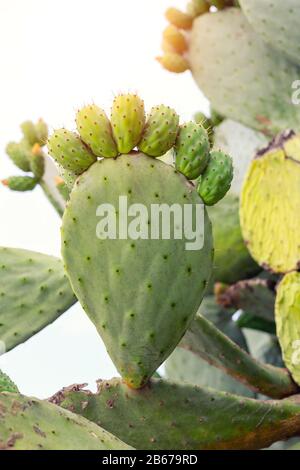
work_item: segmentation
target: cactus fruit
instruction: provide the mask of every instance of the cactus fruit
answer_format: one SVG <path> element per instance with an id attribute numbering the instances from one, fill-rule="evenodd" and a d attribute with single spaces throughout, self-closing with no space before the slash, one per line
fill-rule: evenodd
<path id="1" fill-rule="evenodd" d="M 180 29 L 187 30 L 191 29 L 193 24 L 193 17 L 188 14 L 181 11 L 176 8 L 170 7 L 172 8 L 168 8 L 165 14 L 166 18 L 171 24 Z"/>
<path id="2" fill-rule="evenodd" d="M 200 125 L 193 122 L 189 122 L 181 126 L 177 139 L 175 147 L 176 159 L 175 163 L 176 169 L 186 176 L 189 180 L 195 180 L 203 173 L 207 166 L 210 158 L 209 152 L 210 150 L 210 143 L 207 131 Z"/>
<path id="3" fill-rule="evenodd" d="M 62 129 L 56 130 L 54 132 L 48 141 L 48 149 L 50 154 L 59 165 L 63 166 L 64 169 L 78 175 L 85 171 L 88 168 L 96 161 L 96 157 L 81 140 L 78 135 L 63 128 Z"/>
<path id="4" fill-rule="evenodd" d="M 56 258 L 29 251 L 10 248 L 0 248 L 0 340 L 4 342 L 7 351 L 20 344 L 52 322 L 73 305 L 76 300 L 64 272 L 62 262 Z"/>
<path id="5" fill-rule="evenodd" d="M 111 122 L 113 131 L 113 135 L 117 144 L 119 153 L 123 153 L 126 154 L 132 151 L 138 144 L 141 139 L 142 134 L 145 124 L 145 116 L 144 103 L 137 95 L 127 94 L 121 94 L 115 98 L 113 104 L 111 112 Z"/>
<path id="6" fill-rule="evenodd" d="M 0 370 L 0 393 L 5 392 L 7 392 L 18 393 L 18 389 L 17 387 L 7 375 Z"/>
<path id="7" fill-rule="evenodd" d="M 43 177 L 45 169 L 45 161 L 43 153 L 39 144 L 37 143 L 33 146 L 30 158 L 30 167 L 31 171 L 35 177 L 39 180 Z"/>
<path id="8" fill-rule="evenodd" d="M 299 268 L 300 256 L 300 247 L 298 239 L 300 228 L 300 137 L 289 131 L 274 139 L 268 147 L 259 152 L 250 167 L 245 180 L 242 193 L 240 211 L 242 232 L 248 248 L 254 259 L 263 267 L 277 273 L 285 273 Z"/>
<path id="9" fill-rule="evenodd" d="M 19 143 L 12 142 L 8 144 L 6 148 L 6 152 L 7 154 L 16 166 L 20 169 L 25 172 L 29 172 L 30 170 L 30 165 L 29 160 L 31 151 L 30 145 L 25 141 L 23 141 Z"/>
<path id="10" fill-rule="evenodd" d="M 187 49 L 187 42 L 184 35 L 181 33 L 179 29 L 172 25 L 169 25 L 164 31 L 163 35 L 163 39 L 164 43 L 168 45 L 170 51 L 176 52 L 180 54 L 184 53 Z"/>
<path id="11" fill-rule="evenodd" d="M 142 204 L 148 212 L 149 218 L 145 229 L 158 229 L 149 214 L 152 204 L 189 205 L 194 206 L 203 203 L 187 180 L 170 166 L 142 154 L 121 155 L 118 159 L 105 159 L 97 162 L 78 178 L 78 184 L 73 190 L 63 218 L 62 235 L 62 252 L 66 269 L 75 293 L 103 339 L 114 363 L 127 384 L 134 388 L 141 388 L 153 373 L 177 345 L 197 311 L 211 273 L 212 253 L 211 225 L 204 209 L 204 221 L 200 222 L 204 232 L 204 248 L 192 252 L 186 249 L 185 236 L 180 239 L 149 239 L 142 234 L 134 240 L 120 232 L 118 239 L 98 239 L 95 233 L 97 222 L 95 217 L 98 206 L 104 202 L 116 209 L 117 225 L 124 222 L 124 213 L 118 209 L 121 195 L 127 196 L 129 204 Z M 130 286 L 134 286 L 136 292 L 133 297 Z M 100 238 L 106 238 L 102 232 L 106 229 L 101 228 Z M 171 231 L 175 222 L 171 221 Z"/>
<path id="12" fill-rule="evenodd" d="M 233 165 L 231 157 L 223 152 L 218 151 L 211 152 L 207 167 L 204 172 L 200 177 L 198 183 L 197 190 L 204 203 L 209 206 L 215 205 L 218 202 L 226 195 L 230 188 L 233 177 Z"/>
<path id="13" fill-rule="evenodd" d="M 13 176 L 6 179 L 2 180 L 2 184 L 10 189 L 14 191 L 24 192 L 33 190 L 36 186 L 38 182 L 37 178 L 28 176 Z"/>
<path id="14" fill-rule="evenodd" d="M 209 217 L 212 223 L 215 254 L 213 272 L 212 278 L 214 282 L 220 282 L 228 284 L 232 284 L 237 282 L 241 279 L 247 279 L 259 273 L 261 269 L 254 261 L 250 255 L 244 242 L 241 231 L 239 219 L 239 198 L 229 193 L 225 198 L 216 205 L 208 208 Z"/>
<path id="15" fill-rule="evenodd" d="M 273 1 L 269 0 L 263 2 L 260 0 L 240 0 L 240 5 L 252 26 L 261 36 L 266 41 L 274 48 L 285 54 L 299 65 L 300 49 L 299 18 L 300 14 L 300 5 L 298 0 Z"/>
<path id="16" fill-rule="evenodd" d="M 166 53 L 161 57 L 157 57 L 157 61 L 167 70 L 174 73 L 182 73 L 190 69 L 190 66 L 186 58 L 184 58 L 181 54 L 169 52 L 171 53 Z"/>
<path id="17" fill-rule="evenodd" d="M 48 136 L 48 128 L 45 122 L 41 119 L 40 118 L 36 125 L 34 123 L 30 121 L 26 121 L 21 124 L 21 129 L 23 133 L 24 138 L 29 145 L 32 146 L 37 143 L 41 146 L 43 146 L 46 144 Z"/>
<path id="18" fill-rule="evenodd" d="M 159 157 L 164 155 L 174 146 L 179 128 L 179 117 L 175 111 L 169 107 L 162 105 L 153 107 L 147 120 L 142 139 L 138 145 L 140 151 L 152 157 Z"/>
<path id="19" fill-rule="evenodd" d="M 116 157 L 118 153 L 117 147 L 112 135 L 112 128 L 110 122 L 105 113 L 102 109 L 95 105 L 90 105 L 79 110 L 76 117 L 77 129 L 83 142 L 90 147 L 92 151 L 96 156 L 109 158 L 110 157 Z"/>
<path id="20" fill-rule="evenodd" d="M 66 410 L 64 410 L 55 405 L 33 398 L 29 398 L 13 393 L 7 393 L 5 392 L 0 394 L 0 450 L 128 450 L 133 449 L 100 427 L 84 418 Z"/>
<path id="21" fill-rule="evenodd" d="M 65 182 L 61 177 L 57 176 L 55 179 L 56 188 L 64 200 L 64 201 L 68 201 L 70 194 L 70 190 Z"/>
<path id="22" fill-rule="evenodd" d="M 293 272 L 286 275 L 280 283 L 277 291 L 275 315 L 276 317 L 277 333 L 281 347 L 285 364 L 291 373 L 295 381 L 300 385 L 300 273 L 296 272 Z"/>
<path id="23" fill-rule="evenodd" d="M 110 381 L 98 382 L 98 392 L 94 394 L 83 390 L 78 392 L 78 386 L 63 390 L 51 399 L 54 403 L 80 414 L 103 427 L 137 449 L 188 450 L 260 449 L 266 447 L 279 440 L 297 435 L 300 431 L 300 413 L 299 396 L 295 400 L 273 401 L 260 401 L 184 384 L 180 385 L 160 380 L 152 380 L 150 384 L 140 391 L 129 390 L 118 378 Z"/>

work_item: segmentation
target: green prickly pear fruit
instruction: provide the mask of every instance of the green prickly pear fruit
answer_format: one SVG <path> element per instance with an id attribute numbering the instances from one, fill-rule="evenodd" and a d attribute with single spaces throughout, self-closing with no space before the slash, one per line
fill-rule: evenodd
<path id="1" fill-rule="evenodd" d="M 220 151 L 211 152 L 209 161 L 205 171 L 200 177 L 197 188 L 198 193 L 206 205 L 210 206 L 214 205 L 222 199 L 230 189 L 233 177 L 233 165 L 231 157 Z"/>
<path id="2" fill-rule="evenodd" d="M 210 7 L 209 3 L 205 0 L 192 0 L 188 3 L 187 8 L 187 13 L 194 18 L 203 14 L 209 11 Z"/>
<path id="3" fill-rule="evenodd" d="M 145 124 L 145 116 L 144 103 L 137 95 L 129 94 L 121 94 L 115 98 L 113 104 L 111 112 L 111 120 L 113 131 L 113 135 L 117 144 L 118 151 L 125 154 L 129 153 L 139 144 Z"/>
<path id="4" fill-rule="evenodd" d="M 65 201 L 68 201 L 70 194 L 70 190 L 66 183 L 65 182 L 61 177 L 57 176 L 55 179 L 55 184 L 58 191 L 62 197 Z"/>
<path id="5" fill-rule="evenodd" d="M 179 127 L 179 117 L 175 111 L 169 107 L 162 105 L 153 107 L 147 120 L 142 139 L 138 146 L 139 150 L 148 155 L 154 157 L 164 156 L 174 145 L 175 143 Z"/>
<path id="6" fill-rule="evenodd" d="M 39 180 L 43 177 L 45 169 L 45 161 L 43 153 L 39 144 L 37 143 L 33 146 L 30 158 L 30 168 L 35 177 Z"/>
<path id="7" fill-rule="evenodd" d="M 28 176 L 13 176 L 3 180 L 2 179 L 2 184 L 10 189 L 14 191 L 18 191 L 22 192 L 29 191 L 33 190 L 36 186 L 38 182 L 37 178 L 35 178 Z"/>
<path id="8" fill-rule="evenodd" d="M 63 128 L 62 129 L 56 130 L 54 132 L 48 141 L 48 147 L 49 153 L 55 160 L 55 161 L 65 169 L 78 175 L 82 173 L 96 161 L 96 157 L 81 140 L 77 134 L 76 134 Z"/>
<path id="9" fill-rule="evenodd" d="M 35 126 L 37 136 L 37 140 L 36 143 L 37 143 L 41 146 L 42 146 L 46 145 L 48 137 L 48 127 L 46 123 L 45 123 L 43 119 L 39 119 L 36 125 Z"/>
<path id="10" fill-rule="evenodd" d="M 34 123 L 31 121 L 25 121 L 20 126 L 23 133 L 24 137 L 28 143 L 32 146 L 38 141 L 36 129 Z"/>
<path id="11" fill-rule="evenodd" d="M 141 388 L 176 346 L 196 314 L 211 273 L 213 255 L 211 225 L 201 200 L 187 179 L 168 165 L 140 153 L 133 153 L 114 159 L 104 159 L 97 162 L 78 178 L 78 184 L 73 189 L 63 217 L 62 234 L 62 252 L 66 270 L 77 298 L 103 338 L 109 354 L 126 383 L 133 388 Z M 181 239 L 170 236 L 163 238 L 152 213 L 153 207 L 162 204 L 166 207 L 177 207 L 182 210 L 188 204 L 192 210 L 202 207 L 204 218 L 197 224 L 203 233 L 203 247 L 192 251 L 187 250 L 185 234 Z M 134 210 L 133 217 L 141 215 L 140 221 L 129 219 L 134 223 L 126 227 L 127 210 L 119 198 L 125 197 L 129 211 Z M 175 227 L 175 217 L 170 216 L 171 234 Z M 137 232 L 129 234 L 135 223 Z M 106 217 L 106 208 L 109 212 L 110 223 Z M 101 206 L 105 200 L 105 207 Z"/>
<path id="12" fill-rule="evenodd" d="M 28 172 L 30 171 L 30 164 L 29 160 L 30 154 L 30 146 L 27 142 L 23 141 L 19 143 L 12 142 L 7 145 L 6 150 L 7 155 L 8 155 L 15 165 L 23 171 Z"/>
<path id="13" fill-rule="evenodd" d="M 280 283 L 277 289 L 276 303 L 275 308 L 275 315 L 277 328 L 277 332 L 285 364 L 291 373 L 296 383 L 300 385 L 300 272 L 293 272 L 286 275 Z"/>
<path id="14" fill-rule="evenodd" d="M 202 125 L 193 122 L 189 122 L 181 126 L 177 139 L 175 148 L 176 158 L 176 169 L 185 175 L 188 179 L 193 180 L 197 179 L 203 172 L 208 165 L 210 146 L 209 138 L 207 132 Z"/>
<path id="15" fill-rule="evenodd" d="M 104 111 L 96 105 L 90 105 L 79 110 L 76 117 L 77 129 L 83 142 L 88 145 L 96 156 L 109 158 L 110 157 L 116 157 L 118 153 L 117 147 L 112 135 L 112 129 L 111 124 Z"/>

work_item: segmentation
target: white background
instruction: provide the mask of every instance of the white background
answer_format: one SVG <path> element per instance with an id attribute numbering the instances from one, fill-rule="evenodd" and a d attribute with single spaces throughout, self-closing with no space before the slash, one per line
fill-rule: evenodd
<path id="1" fill-rule="evenodd" d="M 163 70 L 154 59 L 160 52 L 161 33 L 165 26 L 164 11 L 169 6 L 185 7 L 187 0 L 0 0 L 0 175 L 1 179 L 17 172 L 6 156 L 4 150 L 7 142 L 20 138 L 19 123 L 27 119 L 36 120 L 42 116 L 52 128 L 63 125 L 74 129 L 74 111 L 82 105 L 94 102 L 108 109 L 114 95 L 120 91 L 137 91 L 145 100 L 147 107 L 161 103 L 174 107 L 184 119 L 190 119 L 195 111 L 207 111 L 208 104 L 195 85 L 189 71 L 182 75 L 173 75 Z M 117 374 L 93 326 L 77 304 L 57 321 L 23 345 L 0 358 L 0 368 L 14 379 L 23 393 L 40 397 L 47 397 L 63 386 L 76 382 L 88 382 L 92 387 L 97 378 L 109 378 Z M 59 218 L 39 190 L 27 194 L 13 193 L 0 187 L 0 246 L 10 246 L 30 249 L 58 256 L 60 252 Z"/>

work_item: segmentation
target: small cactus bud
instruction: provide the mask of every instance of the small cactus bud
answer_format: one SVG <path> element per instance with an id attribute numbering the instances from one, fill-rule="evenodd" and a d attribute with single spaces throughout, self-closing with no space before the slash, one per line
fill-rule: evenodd
<path id="1" fill-rule="evenodd" d="M 186 176 L 189 180 L 194 180 L 202 174 L 207 166 L 209 159 L 210 144 L 207 132 L 204 127 L 194 122 L 189 122 L 182 126 L 178 135 L 175 148 L 176 156 L 176 169 Z"/>
<path id="2" fill-rule="evenodd" d="M 2 184 L 12 190 L 21 192 L 30 191 L 34 189 L 38 182 L 39 181 L 35 178 L 28 176 L 14 176 L 6 179 L 2 180 Z"/>
<path id="3" fill-rule="evenodd" d="M 37 142 L 36 144 L 34 144 L 30 158 L 30 168 L 35 177 L 39 180 L 43 177 L 45 169 L 45 161 L 43 153 L 41 147 Z"/>
<path id="4" fill-rule="evenodd" d="M 187 30 L 191 29 L 193 24 L 193 17 L 181 11 L 176 8 L 170 8 L 166 11 L 165 15 L 167 19 L 170 23 L 178 28 L 182 29 Z"/>
<path id="5" fill-rule="evenodd" d="M 25 139 L 31 147 L 32 146 L 38 141 L 38 138 L 35 126 L 32 121 L 26 121 L 21 124 L 21 129 L 23 133 Z"/>
<path id="6" fill-rule="evenodd" d="M 7 154 L 16 166 L 23 171 L 28 172 L 30 171 L 30 164 L 29 160 L 30 154 L 30 145 L 25 141 L 23 141 L 19 143 L 12 142 L 8 144 L 6 148 L 6 152 Z"/>
<path id="7" fill-rule="evenodd" d="M 46 123 L 45 123 L 43 119 L 39 119 L 36 125 L 35 126 L 37 136 L 37 140 L 36 142 L 41 146 L 42 146 L 46 145 L 48 137 L 48 127 Z"/>

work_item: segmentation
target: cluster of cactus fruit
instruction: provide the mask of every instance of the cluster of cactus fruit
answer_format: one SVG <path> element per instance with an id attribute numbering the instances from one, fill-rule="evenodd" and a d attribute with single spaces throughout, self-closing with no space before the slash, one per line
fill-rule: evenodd
<path id="1" fill-rule="evenodd" d="M 0 371 L 0 449 L 223 449 L 262 449 L 274 444 L 283 447 L 292 445 L 277 442 L 300 436 L 300 191 L 300 161 L 299 110 L 291 101 L 290 86 L 299 72 L 299 3 L 294 0 L 283 2 L 248 0 L 190 0 L 185 13 L 171 7 L 166 15 L 170 24 L 164 32 L 162 64 L 171 71 L 180 72 L 190 69 L 215 110 L 210 119 L 200 114 L 192 121 L 181 125 L 175 111 L 163 105 L 155 106 L 146 119 L 143 101 L 136 95 L 126 94 L 115 97 L 109 119 L 105 111 L 93 104 L 78 111 L 76 118 L 77 133 L 59 128 L 48 139 L 48 151 L 55 161 L 61 176 L 56 178 L 56 185 L 67 206 L 59 206 L 62 217 L 62 260 L 36 253 L 10 248 L 0 248 L 0 338 L 9 352 L 60 316 L 78 300 L 101 336 L 121 378 L 98 382 L 98 392 L 92 393 L 82 384 L 64 388 L 47 401 L 23 397 L 9 377 Z M 122 211 L 118 203 L 125 195 L 129 207 L 141 205 L 148 210 L 147 230 L 156 229 L 150 206 L 203 206 L 202 230 L 203 247 L 195 251 L 186 250 L 186 238 L 143 237 L 142 222 L 136 223 L 140 235 L 132 239 L 121 234 Z M 24 137 L 20 144 L 10 144 L 6 152 L 21 170 L 33 175 L 7 179 L 4 183 L 14 190 L 28 190 L 39 184 L 45 188 L 45 178 L 37 154 L 45 162 L 48 158 L 41 150 L 48 132 L 41 120 L 35 127 L 31 122 L 22 126 Z M 269 142 L 254 156 L 245 175 L 241 195 L 230 189 L 234 170 L 239 171 L 238 157 L 232 161 L 225 149 L 219 148 L 221 129 L 232 128 L 229 119 L 233 119 L 265 134 L 250 133 L 256 144 Z M 116 208 L 115 237 L 103 236 L 107 226 L 98 230 L 99 205 L 104 204 Z M 164 363 L 164 378 L 158 378 L 157 369 Z M 175 229 L 176 222 L 170 219 L 170 230 Z M 167 165 L 165 154 L 173 156 Z"/>

